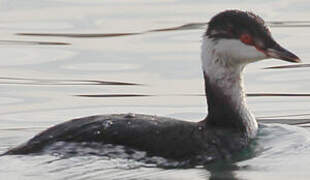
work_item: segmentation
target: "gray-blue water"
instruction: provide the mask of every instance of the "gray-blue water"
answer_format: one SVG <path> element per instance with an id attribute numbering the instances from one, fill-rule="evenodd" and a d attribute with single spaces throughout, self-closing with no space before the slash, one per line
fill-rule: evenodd
<path id="1" fill-rule="evenodd" d="M 285 62 L 272 59 L 249 65 L 245 73 L 245 86 L 249 94 L 248 103 L 255 116 L 263 120 L 259 122 L 267 125 L 261 128 L 259 135 L 255 141 L 255 156 L 249 159 L 217 167 L 198 167 L 186 169 L 161 169 L 154 165 L 121 158 L 110 158 L 94 155 L 81 155 L 64 157 L 56 153 L 36 156 L 0 156 L 0 179 L 170 179 L 232 179 L 310 179 L 310 136 L 308 126 L 310 111 L 309 81 L 310 33 L 310 4 L 307 0 L 293 1 L 288 0 L 268 1 L 231 1 L 147 0 L 95 0 L 91 1 L 73 0 L 1 0 L 0 5 L 0 68 L 0 154 L 8 149 L 26 141 L 35 134 L 51 126 L 73 118 L 99 114 L 131 112 L 172 117 L 192 121 L 198 121 L 206 116 L 206 103 L 204 93 L 200 59 L 200 49 L 201 37 L 206 28 L 205 23 L 215 14 L 225 9 L 235 9 L 250 10 L 263 17 L 268 23 L 274 37 L 279 43 L 299 56 L 304 64 L 291 68 L 263 69 L 267 67 L 291 65 Z M 292 125 L 278 124 L 284 122 Z"/>

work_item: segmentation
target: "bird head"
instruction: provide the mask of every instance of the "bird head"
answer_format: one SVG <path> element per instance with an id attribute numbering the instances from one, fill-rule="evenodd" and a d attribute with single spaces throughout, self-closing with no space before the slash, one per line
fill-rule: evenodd
<path id="1" fill-rule="evenodd" d="M 215 15 L 210 21 L 205 36 L 213 42 L 214 52 L 216 55 L 233 62 L 229 63 L 240 64 L 240 63 L 245 64 L 264 59 L 273 58 L 291 62 L 300 62 L 300 59 L 295 55 L 289 51 L 282 47 L 273 39 L 269 29 L 266 26 L 262 18 L 250 12 L 245 12 L 237 10 L 228 10 Z"/>

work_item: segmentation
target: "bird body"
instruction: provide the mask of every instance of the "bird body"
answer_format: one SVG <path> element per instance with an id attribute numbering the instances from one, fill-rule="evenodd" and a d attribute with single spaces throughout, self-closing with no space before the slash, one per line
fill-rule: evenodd
<path id="1" fill-rule="evenodd" d="M 300 62 L 299 58 L 283 48 L 272 39 L 270 32 L 262 19 L 252 13 L 235 10 L 229 10 L 220 13 L 213 17 L 203 38 L 201 49 L 202 68 L 208 105 L 208 116 L 203 120 L 197 123 L 156 116 L 137 114 L 118 114 L 93 116 L 76 119 L 57 125 L 46 130 L 31 139 L 26 143 L 10 150 L 5 154 L 26 154 L 39 152 L 47 146 L 59 141 L 72 142 L 95 142 L 105 144 L 121 145 L 139 150 L 146 151 L 148 155 L 157 156 L 179 160 L 189 160 L 201 164 L 220 159 L 230 159 L 233 154 L 244 149 L 257 134 L 258 126 L 255 118 L 246 105 L 245 94 L 243 88 L 242 72 L 247 64 L 269 58 L 275 58 L 293 62 Z"/>
<path id="2" fill-rule="evenodd" d="M 204 123 L 199 123 L 183 121 L 170 118 L 130 113 L 131 114 L 125 114 L 103 115 L 86 117 L 72 120 L 52 127 L 34 137 L 26 143 L 10 150 L 5 154 L 24 154 L 37 153 L 41 151 L 47 146 L 60 141 L 65 142 L 94 142 L 98 143 L 120 145 L 146 151 L 148 156 L 159 156 L 180 161 L 187 160 L 195 164 L 204 164 L 219 159 L 229 159 L 233 153 L 240 152 L 248 143 L 248 139 L 242 133 L 230 128 L 213 128 L 209 126 L 205 126 Z"/>

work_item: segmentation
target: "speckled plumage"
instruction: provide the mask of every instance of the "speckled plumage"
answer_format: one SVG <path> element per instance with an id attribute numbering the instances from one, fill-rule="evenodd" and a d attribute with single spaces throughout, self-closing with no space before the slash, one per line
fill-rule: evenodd
<path id="1" fill-rule="evenodd" d="M 255 137 L 258 129 L 256 120 L 247 108 L 242 80 L 242 74 L 245 64 L 272 57 L 292 62 L 300 62 L 299 58 L 277 44 L 272 38 L 269 31 L 265 26 L 262 19 L 251 13 L 234 10 L 229 10 L 221 13 L 212 18 L 207 31 L 203 38 L 202 49 L 202 66 L 208 105 L 208 116 L 203 120 L 197 123 L 156 116 L 136 114 L 120 114 L 93 116 L 76 119 L 54 126 L 42 132 L 24 144 L 10 150 L 4 154 L 26 154 L 39 152 L 46 147 L 58 141 L 73 142 L 95 142 L 105 144 L 121 145 L 139 150 L 146 151 L 148 155 L 157 156 L 178 160 L 189 160 L 194 163 L 201 164 L 220 159 L 230 159 L 233 153 L 239 152 L 247 146 L 251 139 Z M 242 38 L 244 34 L 248 37 L 251 43 L 247 43 Z"/>
<path id="2" fill-rule="evenodd" d="M 39 152 L 46 146 L 54 143 L 58 141 L 79 142 L 97 142 L 105 144 L 119 144 L 146 151 L 151 156 L 155 155 L 178 160 L 183 160 L 190 159 L 194 161 L 200 161 L 203 163 L 218 159 L 226 158 L 230 158 L 232 152 L 237 152 L 246 146 L 247 140 L 243 135 L 233 129 L 221 128 L 212 128 L 199 123 L 189 122 L 163 117 L 138 114 L 116 114 L 112 115 L 104 115 L 87 117 L 73 120 L 54 126 L 39 134 L 26 143 L 7 152 L 6 154 L 25 154 Z M 224 144 L 226 148 L 221 148 Z"/>

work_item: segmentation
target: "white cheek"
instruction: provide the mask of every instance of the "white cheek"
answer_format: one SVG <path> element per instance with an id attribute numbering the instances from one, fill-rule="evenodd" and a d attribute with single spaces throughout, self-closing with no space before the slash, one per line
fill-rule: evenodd
<path id="1" fill-rule="evenodd" d="M 233 60 L 237 60 L 245 62 L 243 63 L 248 63 L 259 60 L 267 58 L 265 54 L 257 50 L 255 47 L 248 45 L 243 44 L 240 40 L 230 39 L 221 39 L 216 43 L 215 48 L 217 50 L 217 54 L 220 56 L 225 57 L 228 59 Z"/>

